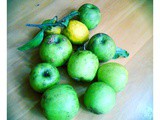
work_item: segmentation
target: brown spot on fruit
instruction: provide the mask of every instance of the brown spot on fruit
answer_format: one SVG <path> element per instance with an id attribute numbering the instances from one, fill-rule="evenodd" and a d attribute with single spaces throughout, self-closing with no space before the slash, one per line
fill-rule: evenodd
<path id="1" fill-rule="evenodd" d="M 54 34 L 48 41 L 47 43 L 50 44 L 54 42 Z"/>
<path id="2" fill-rule="evenodd" d="M 51 62 L 54 62 L 54 59 L 52 57 Z"/>

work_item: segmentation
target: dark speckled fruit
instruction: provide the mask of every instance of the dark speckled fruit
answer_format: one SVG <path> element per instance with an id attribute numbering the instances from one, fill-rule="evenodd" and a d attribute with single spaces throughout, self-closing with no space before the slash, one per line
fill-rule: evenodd
<path id="1" fill-rule="evenodd" d="M 77 94 L 73 88 L 73 87 L 69 85 L 62 84 L 60 85 L 56 85 L 49 89 L 45 91 L 42 97 L 41 104 L 41 105 L 43 109 L 44 113 L 48 120 L 70 120 L 78 113 L 79 107 L 79 103 Z"/>
<path id="2" fill-rule="evenodd" d="M 33 68 L 30 74 L 30 84 L 33 89 L 38 92 L 42 92 L 41 93 L 45 91 L 45 90 L 58 83 L 60 79 L 60 75 L 57 68 L 48 63 L 42 63 L 38 64 L 34 69 Z"/>
<path id="3" fill-rule="evenodd" d="M 87 46 L 87 49 L 91 51 L 98 57 L 99 61 L 106 62 L 110 60 L 114 57 L 116 51 L 116 47 L 115 43 L 111 37 L 104 33 L 97 33 L 99 34 L 94 34 L 96 35 L 92 36 Z"/>
<path id="4" fill-rule="evenodd" d="M 101 15 L 100 11 L 98 7 L 92 4 L 88 3 L 83 5 L 79 8 L 78 12 L 79 10 L 80 16 L 79 14 L 80 21 L 86 25 L 89 30 L 94 29 L 99 23 L 101 19 Z"/>
<path id="5" fill-rule="evenodd" d="M 62 66 L 69 58 L 72 52 L 72 46 L 70 42 L 67 37 L 63 36 L 65 35 L 58 34 L 54 34 L 56 35 L 50 35 L 46 37 L 44 41 L 40 47 L 40 56 L 43 61 L 51 63 L 55 66 L 58 67 L 58 66 Z"/>

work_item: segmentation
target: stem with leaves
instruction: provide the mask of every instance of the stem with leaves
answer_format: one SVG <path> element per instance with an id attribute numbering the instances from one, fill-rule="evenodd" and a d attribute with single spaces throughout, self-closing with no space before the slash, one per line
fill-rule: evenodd
<path id="1" fill-rule="evenodd" d="M 67 27 L 68 26 L 69 20 L 78 15 L 79 15 L 79 12 L 75 10 L 76 11 L 73 11 L 69 14 L 60 20 L 55 23 L 51 23 L 41 24 L 26 24 L 26 26 L 31 27 L 37 27 L 42 29 L 42 28 L 50 26 L 56 27 L 54 26 Z"/>
<path id="2" fill-rule="evenodd" d="M 41 29 L 41 31 L 31 40 L 22 46 L 18 48 L 18 50 L 23 51 L 28 50 L 32 48 L 34 48 L 40 45 L 43 39 L 44 35 L 44 31 L 49 27 L 56 27 L 54 26 L 66 27 L 68 26 L 69 20 L 78 15 L 79 15 L 79 12 L 77 11 L 72 11 L 72 12 L 60 20 L 58 22 L 58 17 L 56 16 L 52 19 L 42 23 L 43 24 L 26 24 L 26 26 L 31 27 L 37 27 Z"/>

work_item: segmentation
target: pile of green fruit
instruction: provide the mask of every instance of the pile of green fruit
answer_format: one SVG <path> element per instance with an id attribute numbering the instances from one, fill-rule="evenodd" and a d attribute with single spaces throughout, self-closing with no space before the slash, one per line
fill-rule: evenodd
<path id="1" fill-rule="evenodd" d="M 77 94 L 73 87 L 69 85 L 65 84 L 58 84 L 60 80 L 60 75 L 57 67 L 67 64 L 67 69 L 68 73 L 73 79 L 73 80 L 86 82 L 91 82 L 95 78 L 96 74 L 98 82 L 94 82 L 89 86 L 84 95 L 84 103 L 87 109 L 97 114 L 101 114 L 109 112 L 114 106 L 116 101 L 116 93 L 121 91 L 125 88 L 128 78 L 128 72 L 125 67 L 117 63 L 113 62 L 106 63 L 100 66 L 99 67 L 99 62 L 106 62 L 112 59 L 116 59 L 120 57 L 128 57 L 129 55 L 127 51 L 117 47 L 115 43 L 111 37 L 104 33 L 100 33 L 96 34 L 89 39 L 89 30 L 94 29 L 100 22 L 101 18 L 101 14 L 99 8 L 92 4 L 85 4 L 80 7 L 78 11 L 73 11 L 59 21 L 57 15 L 52 19 L 46 20 L 41 24 L 27 24 L 27 26 L 33 27 L 37 27 L 41 29 L 39 33 L 31 40 L 23 46 L 18 48 L 21 51 L 30 50 L 28 49 L 34 48 L 40 45 L 39 53 L 41 58 L 44 62 L 39 64 L 31 71 L 30 76 L 30 84 L 33 89 L 38 92 L 43 93 L 41 103 L 44 113 L 47 119 L 52 120 L 69 120 L 73 118 L 78 112 L 79 108 L 79 102 Z M 74 46 L 78 46 L 76 49 L 74 49 Z"/>

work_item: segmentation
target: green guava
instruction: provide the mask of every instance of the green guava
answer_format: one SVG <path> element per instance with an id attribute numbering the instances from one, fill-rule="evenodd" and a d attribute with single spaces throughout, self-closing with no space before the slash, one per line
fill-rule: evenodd
<path id="1" fill-rule="evenodd" d="M 74 79 L 80 81 L 85 81 L 89 82 L 93 80 L 96 74 L 97 70 L 99 66 L 99 62 L 97 57 L 90 51 L 85 50 L 83 51 L 78 51 L 73 54 L 72 54 L 70 58 L 67 66 L 68 74 Z"/>
<path id="2" fill-rule="evenodd" d="M 127 83 L 128 79 L 128 72 L 125 67 L 120 64 L 114 62 L 110 62 L 110 63 L 103 64 L 98 70 L 97 77 L 98 75 L 98 81 L 100 81 L 104 82 L 109 85 L 117 92 L 118 92 L 122 91 L 125 87 Z"/>
<path id="3" fill-rule="evenodd" d="M 47 36 L 42 44 L 41 43 L 40 50 L 40 56 L 43 61 L 46 62 L 52 63 L 54 66 L 59 67 L 57 66 L 62 66 L 69 58 L 72 52 L 72 45 L 68 39 L 68 38 L 60 34 L 54 34 L 56 35 L 51 35 Z"/>
<path id="4" fill-rule="evenodd" d="M 30 84 L 33 89 L 38 92 L 44 92 L 45 90 L 58 83 L 60 79 L 60 75 L 58 69 L 50 64 L 48 63 L 41 63 L 37 65 L 35 65 L 37 66 L 33 68 L 30 74 Z"/>
<path id="5" fill-rule="evenodd" d="M 77 94 L 73 88 L 72 86 L 63 84 L 55 85 L 54 86 L 50 88 L 45 91 L 42 97 L 41 104 L 42 107 L 45 115 L 48 120 L 70 120 L 78 113 L 79 107 L 79 103 Z"/>
<path id="6" fill-rule="evenodd" d="M 97 33 L 99 34 L 94 34 L 96 35 L 92 36 L 87 46 L 87 49 L 91 51 L 98 57 L 99 61 L 106 62 L 112 59 L 114 56 L 116 52 L 116 47 L 115 43 L 111 37 L 104 33 Z"/>
<path id="7" fill-rule="evenodd" d="M 79 17 L 80 21 L 85 24 L 88 28 L 89 30 L 93 29 L 99 24 L 101 19 L 101 15 L 100 11 L 98 7 L 92 4 L 88 3 L 83 5 L 78 9 L 80 10 L 78 10 L 80 14 Z"/>
<path id="8" fill-rule="evenodd" d="M 88 109 L 92 112 L 98 114 L 102 114 L 107 113 L 114 107 L 116 100 L 116 94 L 114 90 L 109 86 L 107 85 L 103 82 L 96 82 L 92 84 L 91 84 L 86 91 L 84 95 L 84 103 L 87 108 Z"/>

